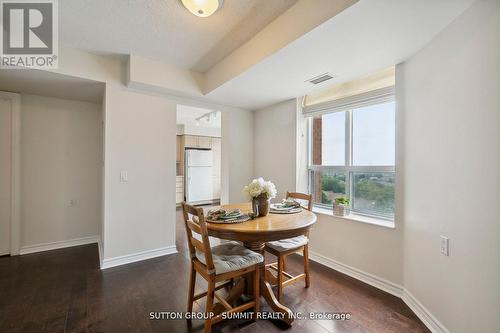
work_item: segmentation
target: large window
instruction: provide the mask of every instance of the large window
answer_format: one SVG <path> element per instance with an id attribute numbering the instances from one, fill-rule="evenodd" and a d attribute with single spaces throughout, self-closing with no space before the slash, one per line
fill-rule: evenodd
<path id="1" fill-rule="evenodd" d="M 351 213 L 392 220 L 394 216 L 395 174 L 395 103 L 392 99 L 376 104 L 329 113 L 324 111 L 319 115 L 310 117 L 310 147 L 309 180 L 310 190 L 313 195 L 315 205 L 325 207 L 332 207 L 335 197 L 348 196 L 351 204 Z"/>

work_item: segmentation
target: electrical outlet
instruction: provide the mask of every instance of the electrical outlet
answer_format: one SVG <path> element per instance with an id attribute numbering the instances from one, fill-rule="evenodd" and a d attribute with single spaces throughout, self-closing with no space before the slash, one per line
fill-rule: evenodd
<path id="1" fill-rule="evenodd" d="M 440 236 L 440 250 L 441 254 L 446 255 L 444 256 L 449 256 L 449 240 L 448 238 L 444 236 Z"/>
<path id="2" fill-rule="evenodd" d="M 75 199 L 71 199 L 69 202 L 69 206 L 72 207 L 74 207 L 76 204 L 76 200 Z"/>

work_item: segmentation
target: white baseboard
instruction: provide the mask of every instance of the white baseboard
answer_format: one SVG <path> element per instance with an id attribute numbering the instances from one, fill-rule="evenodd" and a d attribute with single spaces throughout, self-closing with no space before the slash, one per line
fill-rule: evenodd
<path id="1" fill-rule="evenodd" d="M 427 327 L 432 333 L 449 333 L 445 326 L 438 321 L 431 313 L 428 309 L 423 306 L 410 292 L 403 287 L 397 284 L 350 266 L 337 261 L 310 250 L 309 256 L 310 260 L 314 261 L 349 276 L 368 284 L 374 287 L 389 293 L 403 300 L 407 305 Z"/>
<path id="2" fill-rule="evenodd" d="M 382 290 L 400 298 L 402 297 L 404 288 L 399 285 L 382 278 L 376 276 L 353 267 L 347 265 L 312 251 L 311 250 L 309 255 L 310 259 L 323 265 L 345 274 L 363 282 Z"/>
<path id="3" fill-rule="evenodd" d="M 436 333 L 449 333 L 445 326 L 436 319 L 429 310 L 422 305 L 409 291 L 405 289 L 403 294 L 402 299 L 407 305 L 417 316 L 427 327 L 431 332 Z"/>
<path id="4" fill-rule="evenodd" d="M 28 254 L 46 251 L 58 249 L 75 246 L 97 243 L 101 240 L 99 236 L 89 236 L 85 237 L 67 240 L 38 244 L 26 246 L 21 246 L 20 251 L 20 255 Z"/>
<path id="5" fill-rule="evenodd" d="M 135 262 L 153 258 L 166 255 L 177 253 L 176 246 L 172 245 L 166 247 L 150 250 L 140 252 L 106 259 L 102 259 L 101 269 L 105 269 L 113 267 L 127 264 Z"/>

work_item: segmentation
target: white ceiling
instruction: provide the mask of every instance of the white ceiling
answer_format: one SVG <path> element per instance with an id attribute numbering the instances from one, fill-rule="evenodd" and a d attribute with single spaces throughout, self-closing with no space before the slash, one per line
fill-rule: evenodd
<path id="1" fill-rule="evenodd" d="M 0 91 L 39 95 L 97 103 L 101 103 L 102 101 L 105 87 L 105 83 L 70 76 L 46 71 L 31 69 L 4 69 L 0 71 Z"/>
<path id="2" fill-rule="evenodd" d="M 59 2 L 59 36 L 61 45 L 100 53 L 124 55 L 133 54 L 167 62 L 181 68 L 204 72 L 245 42 L 294 4 L 298 0 L 226 0 L 220 10 L 208 18 L 199 18 L 188 12 L 178 0 L 65 0 Z"/>
<path id="3" fill-rule="evenodd" d="M 256 109 L 341 83 L 403 62 L 419 50 L 468 7 L 474 0 L 361 0 L 265 58 L 204 96 L 204 100 L 224 105 L 252 109 Z M 161 60 L 181 68 L 195 69 L 205 71 L 248 40 L 298 0 L 252 0 L 224 1 L 223 9 L 208 18 L 199 18 L 189 13 L 178 0 L 65 0 L 59 2 L 60 20 L 60 42 L 63 46 L 110 54 L 133 54 Z M 37 71 L 3 71 L 0 89 L 14 90 L 23 88 L 25 93 L 46 94 L 57 97 L 94 101 L 102 100 L 102 87 L 74 78 L 65 79 L 52 73 L 44 75 Z M 336 78 L 315 86 L 304 81 L 325 72 L 333 73 Z"/>
<path id="4" fill-rule="evenodd" d="M 215 111 L 213 110 L 185 105 L 177 104 L 177 124 L 186 125 L 184 126 L 192 127 L 196 126 L 200 128 L 221 128 L 221 115 L 219 111 L 215 119 L 212 115 L 209 122 L 205 117 L 199 121 L 199 125 L 196 125 L 197 122 L 196 119 L 208 113 Z"/>
<path id="5" fill-rule="evenodd" d="M 361 0 L 326 22 L 309 32 L 243 73 L 206 95 L 211 100 L 218 103 L 250 109 L 256 109 L 285 100 L 296 97 L 343 82 L 386 68 L 404 61 L 420 49 L 469 6 L 475 0 Z M 333 73 L 337 77 L 316 86 L 304 81 L 326 72 Z"/>

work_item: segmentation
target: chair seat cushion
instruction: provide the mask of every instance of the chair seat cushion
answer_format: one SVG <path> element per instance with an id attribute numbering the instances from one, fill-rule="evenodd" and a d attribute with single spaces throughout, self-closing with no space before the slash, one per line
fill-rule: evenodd
<path id="1" fill-rule="evenodd" d="M 241 269 L 263 262 L 264 259 L 262 255 L 248 249 L 236 242 L 230 242 L 212 247 L 212 257 L 216 273 L 216 274 L 220 274 Z M 206 264 L 204 252 L 196 251 L 196 257 L 204 264 Z"/>
<path id="2" fill-rule="evenodd" d="M 298 248 L 307 244 L 308 243 L 308 239 L 306 236 L 302 235 L 301 236 L 275 241 L 269 242 L 265 245 L 277 251 L 281 252 L 291 250 L 295 248 Z"/>

